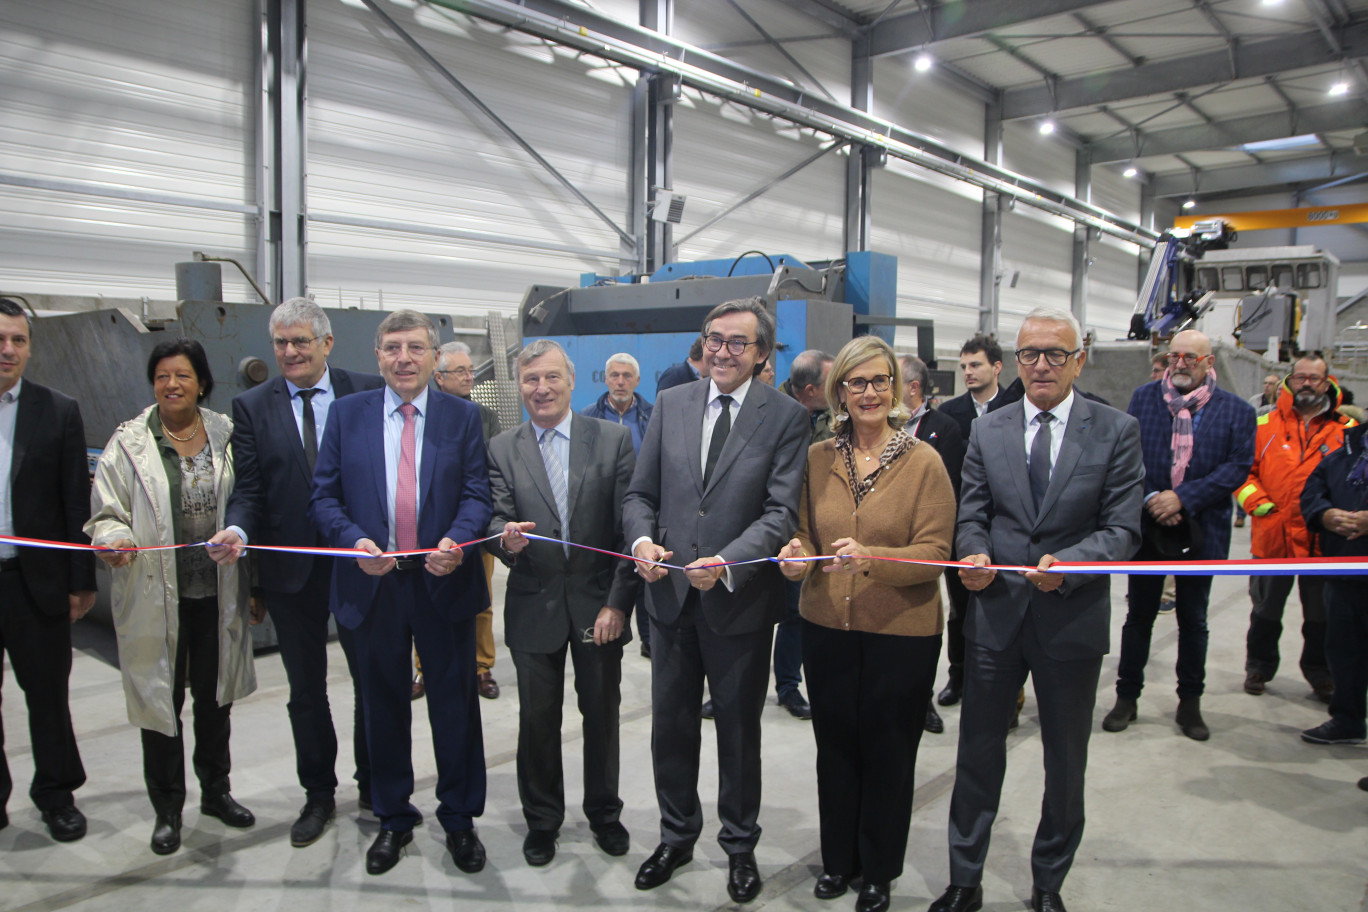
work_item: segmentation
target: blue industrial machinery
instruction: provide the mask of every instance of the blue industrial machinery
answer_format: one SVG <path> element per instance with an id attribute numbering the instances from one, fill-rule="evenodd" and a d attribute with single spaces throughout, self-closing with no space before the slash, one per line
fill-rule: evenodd
<path id="1" fill-rule="evenodd" d="M 1166 338 L 1193 325 L 1211 307 L 1216 288 L 1203 288 L 1197 279 L 1195 264 L 1207 250 L 1223 250 L 1238 237 L 1226 222 L 1214 219 L 1195 223 L 1190 230 L 1176 229 L 1164 233 L 1155 247 L 1148 272 L 1133 313 L 1128 338 L 1146 340 L 1152 337 Z"/>
<path id="2" fill-rule="evenodd" d="M 523 342 L 543 336 L 562 344 L 575 362 L 580 376 L 571 402 L 576 411 L 592 403 L 603 392 L 602 371 L 607 357 L 620 351 L 632 354 L 642 366 L 642 394 L 652 399 L 656 379 L 665 368 L 683 361 L 708 312 L 722 301 L 761 296 L 777 318 L 776 374 L 781 379 L 787 376 L 794 356 L 805 349 L 818 348 L 834 352 L 856 334 L 875 333 L 891 343 L 897 325 L 916 327 L 919 357 L 929 361 L 935 357 L 932 321 L 896 317 L 896 257 L 872 252 L 852 252 L 837 260 L 808 264 L 788 255 L 744 254 L 737 258 L 667 264 L 652 275 L 611 277 L 585 274 L 580 287 L 563 288 L 535 285 L 527 290 L 520 309 Z"/>

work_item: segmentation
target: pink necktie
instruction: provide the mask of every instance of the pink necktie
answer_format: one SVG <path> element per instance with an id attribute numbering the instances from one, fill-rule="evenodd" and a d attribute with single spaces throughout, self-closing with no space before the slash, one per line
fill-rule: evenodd
<path id="1" fill-rule="evenodd" d="M 411 403 L 403 403 L 399 408 L 404 420 L 401 438 L 401 446 L 396 487 L 395 518 L 396 547 L 401 551 L 414 550 L 418 547 L 417 524 L 416 437 L 416 407 Z"/>

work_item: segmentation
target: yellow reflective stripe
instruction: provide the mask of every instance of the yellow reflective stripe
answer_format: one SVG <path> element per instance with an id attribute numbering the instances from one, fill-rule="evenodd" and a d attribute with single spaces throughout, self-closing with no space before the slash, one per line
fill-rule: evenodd
<path id="1" fill-rule="evenodd" d="M 1257 485 L 1250 483 L 1238 491 L 1236 495 L 1237 501 L 1242 509 L 1245 509 L 1245 503 L 1248 497 L 1257 491 Z"/>
<path id="2" fill-rule="evenodd" d="M 1269 423 L 1270 418 L 1273 413 L 1269 412 L 1259 416 L 1258 417 L 1255 424 L 1259 425 L 1263 425 Z"/>

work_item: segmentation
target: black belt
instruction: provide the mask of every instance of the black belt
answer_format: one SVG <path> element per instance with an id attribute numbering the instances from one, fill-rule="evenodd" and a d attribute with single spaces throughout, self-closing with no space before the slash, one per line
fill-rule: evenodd
<path id="1" fill-rule="evenodd" d="M 14 558 L 0 559 L 0 572 L 18 572 L 20 569 L 20 560 L 15 556 Z"/>
<path id="2" fill-rule="evenodd" d="M 402 572 L 416 571 L 422 569 L 425 564 L 425 557 L 421 556 L 408 556 L 395 558 L 394 570 Z"/>

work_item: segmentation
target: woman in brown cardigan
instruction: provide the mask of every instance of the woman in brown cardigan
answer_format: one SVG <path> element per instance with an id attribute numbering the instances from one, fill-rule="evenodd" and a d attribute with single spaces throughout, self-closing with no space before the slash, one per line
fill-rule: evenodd
<path id="1" fill-rule="evenodd" d="M 836 555 L 830 562 L 784 561 L 779 566 L 790 579 L 805 579 L 801 597 L 803 662 L 807 674 L 817 748 L 817 775 L 823 872 L 813 892 L 822 900 L 844 895 L 853 877 L 864 876 L 856 912 L 878 912 L 888 908 L 890 883 L 902 873 L 912 807 L 915 761 L 941 646 L 943 618 L 939 588 L 941 568 L 869 558 L 949 559 L 956 509 L 952 485 L 938 453 L 902 430 L 907 414 L 897 398 L 903 382 L 893 349 L 875 336 L 852 339 L 837 356 L 825 385 L 837 436 L 810 447 L 797 536 L 778 554 L 781 559 L 825 554 Z"/>

